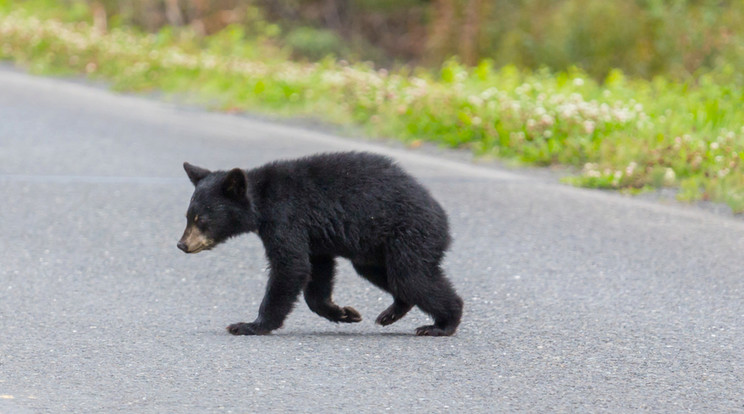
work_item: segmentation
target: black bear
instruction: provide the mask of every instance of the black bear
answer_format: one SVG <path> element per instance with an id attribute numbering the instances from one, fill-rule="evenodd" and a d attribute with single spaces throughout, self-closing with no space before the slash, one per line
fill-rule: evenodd
<path id="1" fill-rule="evenodd" d="M 186 253 L 194 253 L 212 248 L 228 238 L 247 232 L 256 232 L 263 243 L 270 268 L 269 279 L 256 321 L 249 323 L 235 323 L 227 328 L 232 335 L 266 334 L 281 327 L 301 291 L 311 311 L 334 322 L 360 322 L 361 315 L 352 307 L 339 307 L 332 300 L 336 256 L 348 259 L 359 274 L 394 297 L 393 303 L 377 317 L 376 323 L 385 326 L 398 321 L 415 305 L 434 319 L 434 324 L 417 328 L 416 335 L 437 336 L 453 335 L 460 322 L 463 303 L 439 266 L 450 240 L 446 213 L 425 188 L 388 158 L 379 155 L 352 152 L 321 154 L 293 160 L 278 161 L 250 170 L 211 171 L 185 163 L 184 168 L 195 189 L 187 211 L 187 227 L 177 246 Z"/>

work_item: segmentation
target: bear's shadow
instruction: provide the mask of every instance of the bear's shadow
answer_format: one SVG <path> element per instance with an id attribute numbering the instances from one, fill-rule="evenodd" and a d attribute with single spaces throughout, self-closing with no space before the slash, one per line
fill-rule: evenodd
<path id="1" fill-rule="evenodd" d="M 311 337 L 335 337 L 339 338 L 364 337 L 386 337 L 390 338 L 395 337 L 414 337 L 416 336 L 414 332 L 351 332 L 315 331 L 289 331 L 287 332 L 273 332 L 268 335 L 258 335 L 261 337 L 272 337 L 285 338 L 290 337 L 294 338 Z M 221 335 L 234 336 L 225 331 L 224 331 L 217 334 Z"/>

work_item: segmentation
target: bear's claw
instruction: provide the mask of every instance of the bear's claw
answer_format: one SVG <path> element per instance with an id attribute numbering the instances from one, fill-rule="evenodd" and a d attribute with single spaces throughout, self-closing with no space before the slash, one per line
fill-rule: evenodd
<path id="1" fill-rule="evenodd" d="M 451 330 L 447 329 L 443 329 L 438 327 L 434 325 L 428 325 L 419 327 L 415 331 L 416 336 L 450 336 L 454 333 L 454 329 Z"/>
<path id="2" fill-rule="evenodd" d="M 403 315 L 396 314 L 392 309 L 388 308 L 381 313 L 376 319 L 376 323 L 382 326 L 386 326 L 391 324 L 397 321 Z"/>
<path id="3" fill-rule="evenodd" d="M 230 334 L 235 335 L 267 335 L 270 331 L 261 327 L 255 323 L 246 323 L 242 322 L 229 325 L 226 329 Z"/>
<path id="4" fill-rule="evenodd" d="M 347 323 L 352 323 L 361 322 L 362 318 L 359 312 L 352 307 L 347 307 L 341 308 L 342 314 L 337 321 Z"/>

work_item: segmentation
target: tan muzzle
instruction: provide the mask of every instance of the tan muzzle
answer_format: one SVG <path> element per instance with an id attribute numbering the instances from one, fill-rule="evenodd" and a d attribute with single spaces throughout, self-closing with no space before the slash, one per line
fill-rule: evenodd
<path id="1" fill-rule="evenodd" d="M 211 248 L 214 244 L 213 240 L 207 238 L 195 225 L 188 225 L 185 230 L 183 235 L 177 245 L 178 248 L 187 253 L 196 253 Z"/>

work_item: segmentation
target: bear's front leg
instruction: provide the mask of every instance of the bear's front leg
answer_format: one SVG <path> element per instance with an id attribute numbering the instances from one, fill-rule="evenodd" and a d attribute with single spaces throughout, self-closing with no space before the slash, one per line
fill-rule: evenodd
<path id="1" fill-rule="evenodd" d="M 328 256 L 311 256 L 310 260 L 311 266 L 311 278 L 305 287 L 304 294 L 306 302 L 311 310 L 317 314 L 333 322 L 340 323 L 338 322 L 351 323 L 360 322 L 362 318 L 358 311 L 349 306 L 341 307 L 334 303 L 332 299 L 333 281 L 335 274 L 335 258 Z"/>
<path id="2" fill-rule="evenodd" d="M 271 269 L 266 291 L 259 310 L 259 314 L 256 320 L 250 323 L 243 322 L 234 324 L 227 327 L 228 332 L 234 335 L 263 335 L 281 327 L 284 321 L 292 309 L 299 295 L 302 291 L 310 276 L 310 264 L 309 259 L 287 252 L 283 255 L 277 252 L 268 255 Z"/>

